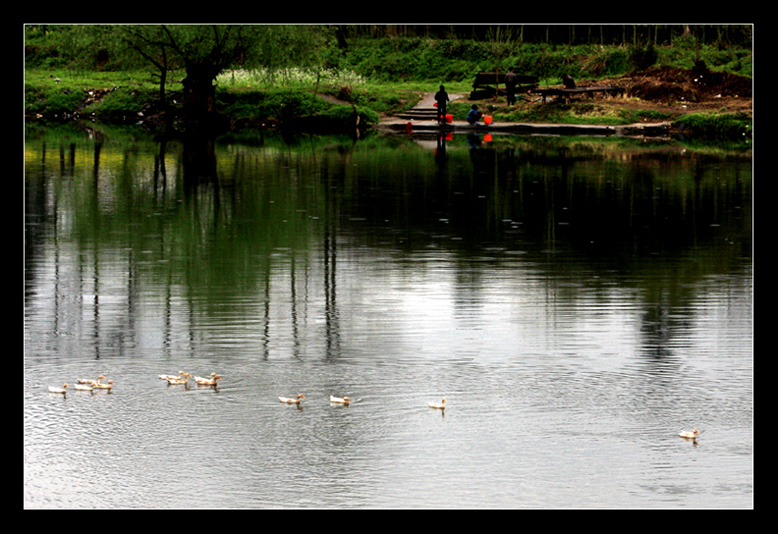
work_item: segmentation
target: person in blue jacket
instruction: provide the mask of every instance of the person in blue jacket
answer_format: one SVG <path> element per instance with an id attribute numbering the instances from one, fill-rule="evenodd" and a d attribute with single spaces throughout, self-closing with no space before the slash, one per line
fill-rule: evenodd
<path id="1" fill-rule="evenodd" d="M 481 126 L 478 122 L 482 117 L 483 115 L 481 111 L 479 111 L 476 104 L 473 104 L 470 111 L 469 111 L 466 119 L 469 124 L 477 126 Z"/>

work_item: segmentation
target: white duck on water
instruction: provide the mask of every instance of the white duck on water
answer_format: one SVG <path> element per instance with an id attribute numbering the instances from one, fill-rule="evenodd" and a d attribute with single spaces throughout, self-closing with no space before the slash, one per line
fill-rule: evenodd
<path id="1" fill-rule="evenodd" d="M 63 387 L 52 386 L 48 386 L 48 391 L 52 393 L 62 394 L 66 393 L 69 386 L 69 385 L 65 383 Z"/>
<path id="2" fill-rule="evenodd" d="M 696 440 L 697 438 L 700 434 L 699 430 L 696 429 L 692 431 L 686 431 L 679 433 L 679 436 L 685 439 L 687 439 Z"/>
<path id="3" fill-rule="evenodd" d="M 442 410 L 446 408 L 446 400 L 444 397 L 440 403 L 432 402 L 429 403 L 429 407 L 432 408 L 436 409 L 440 409 Z"/>
<path id="4" fill-rule="evenodd" d="M 180 376 L 171 378 L 167 380 L 169 385 L 186 385 L 188 380 L 192 375 L 183 371 Z M 183 376 L 183 378 L 180 377 Z"/>
<path id="5" fill-rule="evenodd" d="M 278 397 L 281 403 L 290 404 L 296 404 L 298 405 L 302 402 L 300 401 L 306 397 L 302 394 L 298 394 L 297 397 L 292 398 L 286 397 Z"/>
<path id="6" fill-rule="evenodd" d="M 212 372 L 209 378 L 207 378 L 196 376 L 194 378 L 195 382 L 199 385 L 213 385 L 213 386 L 217 385 L 217 380 L 221 380 L 220 376 L 214 372 Z"/>
<path id="7" fill-rule="evenodd" d="M 99 375 L 97 380 L 93 379 L 83 378 L 79 378 L 75 381 L 79 384 L 87 384 L 93 386 L 106 378 L 102 375 Z M 77 387 L 76 389 L 82 389 Z"/>
<path id="8" fill-rule="evenodd" d="M 346 406 L 350 405 L 350 398 L 348 397 L 337 397 L 330 395 L 329 400 L 330 398 L 330 403 L 346 405 Z"/>
<path id="9" fill-rule="evenodd" d="M 101 389 L 110 390 L 114 384 L 113 380 L 108 380 L 108 382 L 106 383 L 98 382 L 93 385 L 94 390 L 95 389 Z"/>
<path id="10" fill-rule="evenodd" d="M 179 379 L 181 375 L 182 375 L 186 374 L 182 371 L 178 371 L 180 372 L 176 375 L 170 375 L 166 374 L 158 375 L 159 378 L 166 381 Z"/>

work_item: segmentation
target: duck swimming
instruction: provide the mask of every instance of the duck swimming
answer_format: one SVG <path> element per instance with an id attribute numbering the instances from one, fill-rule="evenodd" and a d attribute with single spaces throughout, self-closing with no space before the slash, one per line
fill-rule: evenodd
<path id="1" fill-rule="evenodd" d="M 167 374 L 158 375 L 159 378 L 163 380 L 174 380 L 179 379 L 181 375 L 186 374 L 182 371 L 178 371 L 180 372 L 176 375 L 165 375 Z"/>
<path id="2" fill-rule="evenodd" d="M 93 383 L 78 383 L 74 385 L 74 389 L 76 390 L 83 391 L 93 391 L 94 387 L 95 387 Z"/>
<path id="3" fill-rule="evenodd" d="M 221 377 L 214 372 L 210 376 L 209 378 L 205 378 L 197 376 L 194 377 L 195 381 L 198 385 L 217 385 L 217 380 L 221 380 Z"/>
<path id="4" fill-rule="evenodd" d="M 183 371 L 180 376 L 174 377 L 167 380 L 169 385 L 186 385 L 188 378 L 192 377 L 192 375 Z M 181 375 L 184 378 L 180 378 Z"/>
<path id="5" fill-rule="evenodd" d="M 100 381 L 105 379 L 104 375 L 100 375 L 97 380 L 84 378 L 79 378 L 75 381 L 79 384 L 88 384 L 93 386 Z M 78 389 L 82 389 L 80 388 L 75 388 Z"/>
<path id="6" fill-rule="evenodd" d="M 696 428 L 695 430 L 691 431 L 692 432 L 686 431 L 679 433 L 679 436 L 685 439 L 687 439 L 696 440 L 700 433 Z"/>
<path id="7" fill-rule="evenodd" d="M 430 408 L 441 409 L 441 410 L 446 408 L 446 400 L 447 399 L 443 398 L 441 403 L 430 402 L 429 405 Z"/>
<path id="8" fill-rule="evenodd" d="M 94 389 L 111 389 L 114 383 L 112 380 L 108 380 L 108 382 L 106 383 L 96 382 L 93 386 Z"/>
<path id="9" fill-rule="evenodd" d="M 281 402 L 287 404 L 300 404 L 301 400 L 305 398 L 305 396 L 301 394 L 298 394 L 296 398 L 278 397 L 280 401 Z"/>
<path id="10" fill-rule="evenodd" d="M 330 395 L 329 399 L 330 403 L 337 404 L 350 405 L 350 401 L 349 397 L 343 397 L 341 398 Z"/>
<path id="11" fill-rule="evenodd" d="M 67 393 L 68 384 L 64 384 L 64 387 L 48 386 L 48 391 L 52 393 L 63 394 Z"/>

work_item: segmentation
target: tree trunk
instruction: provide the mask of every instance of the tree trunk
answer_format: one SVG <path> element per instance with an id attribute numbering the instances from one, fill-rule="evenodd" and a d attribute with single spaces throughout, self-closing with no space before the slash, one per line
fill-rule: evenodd
<path id="1" fill-rule="evenodd" d="M 209 64 L 194 63 L 187 66 L 187 76 L 182 80 L 183 90 L 183 121 L 186 128 L 191 129 L 225 127 L 225 118 L 215 110 L 215 87 L 213 83 L 220 70 L 219 68 Z"/>

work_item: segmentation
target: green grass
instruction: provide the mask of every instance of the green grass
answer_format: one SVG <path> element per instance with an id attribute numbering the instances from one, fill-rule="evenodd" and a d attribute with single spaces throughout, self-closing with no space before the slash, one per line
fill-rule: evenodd
<path id="1" fill-rule="evenodd" d="M 135 71 L 109 72 L 77 72 L 64 69 L 51 71 L 42 69 L 28 69 L 25 73 L 25 109 L 27 113 L 59 118 L 65 115 L 77 112 L 82 116 L 94 116 L 99 118 L 112 119 L 118 116 L 134 116 L 150 102 L 157 100 L 158 85 L 148 73 Z"/>
<path id="2" fill-rule="evenodd" d="M 286 117 L 306 117 L 315 119 L 325 125 L 349 120 L 356 108 L 364 124 L 376 123 L 382 114 L 395 114 L 414 106 L 424 93 L 436 91 L 441 83 L 424 81 L 381 82 L 371 81 L 353 72 L 308 72 L 291 70 L 280 75 L 270 76 L 259 73 L 229 72 L 218 78 L 216 92 L 218 109 L 233 119 L 254 123 Z M 101 72 L 79 72 L 67 70 L 28 69 L 25 73 L 26 113 L 54 119 L 66 118 L 77 112 L 81 117 L 116 122 L 135 122 L 141 112 L 154 112 L 149 107 L 157 102 L 159 88 L 153 74 L 143 71 Z M 518 105 L 511 107 L 495 106 L 486 102 L 478 106 L 500 122 L 545 122 L 549 123 L 619 125 L 672 119 L 660 112 L 630 110 L 586 101 L 541 106 L 519 101 Z M 751 122 L 749 117 L 723 112 L 704 114 L 690 114 L 674 123 L 683 131 L 710 138 L 734 138 L 750 132 Z M 450 93 L 469 94 L 472 88 L 470 77 L 463 81 L 444 83 Z M 456 120 L 464 120 L 470 107 L 469 102 L 455 101 L 448 106 Z M 180 101 L 181 83 L 173 76 L 166 88 L 169 99 Z M 347 105 L 337 105 L 317 96 L 326 95 L 345 101 Z M 550 78 L 548 84 L 558 84 L 559 79 Z M 94 98 L 95 89 L 100 98 Z"/>
<path id="3" fill-rule="evenodd" d="M 748 136 L 752 127 L 752 122 L 750 117 L 744 114 L 734 113 L 690 113 L 680 119 L 676 120 L 674 124 L 683 132 L 708 139 L 735 139 L 744 138 Z"/>
<path id="4" fill-rule="evenodd" d="M 669 115 L 658 112 L 622 109 L 590 102 L 574 102 L 567 104 L 540 105 L 519 102 L 516 106 L 509 107 L 486 104 L 479 105 L 479 109 L 487 115 L 492 115 L 497 122 L 512 122 L 607 125 L 622 125 L 648 121 L 652 122 L 670 120 Z M 470 102 L 458 102 L 454 101 L 448 108 L 457 120 L 464 120 L 470 108 Z"/>
<path id="5" fill-rule="evenodd" d="M 352 73 L 333 73 L 323 72 L 317 77 L 310 72 L 292 70 L 271 77 L 265 74 L 230 71 L 216 79 L 216 93 L 218 109 L 232 118 L 256 121 L 281 117 L 283 112 L 291 116 L 317 116 L 325 119 L 338 120 L 353 113 L 355 106 L 364 122 L 371 123 L 378 121 L 380 113 L 395 113 L 415 105 L 423 92 L 438 89 L 422 83 L 406 83 L 401 86 L 370 83 Z M 139 71 L 107 72 L 76 72 L 67 70 L 51 71 L 43 69 L 28 69 L 25 74 L 25 111 L 31 115 L 41 115 L 48 118 L 59 118 L 78 112 L 81 117 L 92 117 L 103 120 L 133 120 L 148 106 L 158 102 L 158 82 L 150 73 Z M 181 84 L 175 77 L 166 86 L 167 98 L 180 101 Z M 315 95 L 326 95 L 347 102 L 346 106 L 329 103 Z M 91 99 L 89 92 L 96 89 L 105 90 L 103 98 Z"/>

